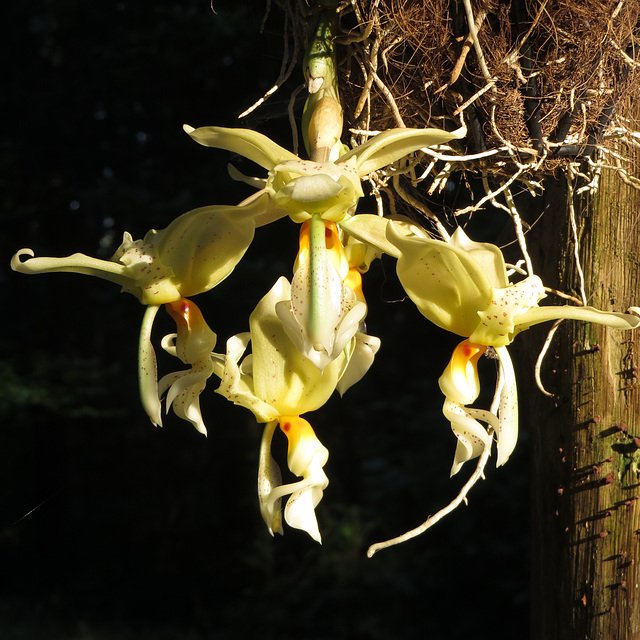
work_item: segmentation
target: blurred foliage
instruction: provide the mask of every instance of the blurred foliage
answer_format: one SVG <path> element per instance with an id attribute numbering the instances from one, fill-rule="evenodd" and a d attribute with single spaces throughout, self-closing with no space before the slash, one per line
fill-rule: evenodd
<path id="1" fill-rule="evenodd" d="M 7 266 L 14 251 L 27 245 L 40 255 L 64 255 L 77 251 L 108 258 L 127 229 L 136 237 L 199 205 L 237 202 L 248 193 L 226 176 L 227 154 L 196 146 L 181 130 L 181 123 L 235 125 L 237 114 L 266 91 L 278 75 L 282 43 L 279 33 L 282 16 L 274 10 L 260 35 L 263 3 L 215 2 L 215 15 L 205 0 L 88 3 L 77 0 L 40 0 L 4 5 L 4 72 L 0 103 L 4 117 L 0 147 L 1 284 L 6 295 L 0 369 L 0 566 L 0 636 L 5 640 L 41 638 L 144 640 L 255 637 L 268 638 L 454 638 L 489 634 L 496 639 L 526 638 L 528 623 L 528 481 L 526 432 L 507 467 L 491 471 L 471 495 L 469 508 L 459 510 L 420 539 L 366 559 L 367 545 L 415 526 L 455 496 L 464 479 L 447 477 L 456 443 L 440 411 L 442 399 L 436 383 L 456 340 L 428 326 L 410 304 L 399 300 L 391 263 L 376 264 L 364 285 L 370 302 L 369 331 L 383 338 L 383 347 L 368 378 L 313 417 L 314 426 L 331 453 L 326 469 L 331 482 L 318 511 L 324 546 L 315 545 L 306 534 L 287 528 L 284 537 L 270 538 L 258 512 L 255 486 L 260 429 L 249 413 L 228 405 L 210 389 L 201 404 L 210 435 L 206 439 L 170 415 L 162 429 L 153 429 L 138 403 L 136 373 L 137 334 L 144 310 L 132 296 L 121 296 L 111 284 L 64 273 L 33 278 L 12 273 Z M 221 341 L 247 328 L 249 312 L 279 274 L 290 275 L 298 230 L 284 221 L 260 232 L 235 274 L 199 301 Z M 285 94 L 277 96 L 244 125 L 256 127 L 289 147 Z"/>

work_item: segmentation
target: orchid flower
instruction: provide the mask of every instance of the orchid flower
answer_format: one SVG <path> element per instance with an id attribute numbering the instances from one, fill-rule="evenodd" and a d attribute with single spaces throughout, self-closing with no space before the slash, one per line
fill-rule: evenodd
<path id="1" fill-rule="evenodd" d="M 284 513 L 286 522 L 291 526 L 305 530 L 316 540 L 321 541 L 314 510 L 328 482 L 322 470 L 328 455 L 313 433 L 311 427 L 300 416 L 321 407 L 331 396 L 347 365 L 347 357 L 343 352 L 321 371 L 307 358 L 300 354 L 290 339 L 276 311 L 277 304 L 291 298 L 291 285 L 282 276 L 258 304 L 250 317 L 250 331 L 228 339 L 225 357 L 214 353 L 214 371 L 222 380 L 217 392 L 231 401 L 252 411 L 258 422 L 267 423 L 263 434 L 260 458 L 258 489 L 262 515 L 271 533 L 282 532 L 280 521 L 280 501 L 283 495 L 291 494 Z M 269 453 L 273 434 L 277 424 L 289 439 L 288 468 L 303 480 L 282 486 L 279 468 Z M 250 341 L 252 353 L 241 359 Z"/>
<path id="2" fill-rule="evenodd" d="M 280 216 L 288 215 L 297 223 L 311 218 L 314 213 L 320 214 L 323 219 L 338 222 L 354 212 L 359 198 L 363 196 L 361 180 L 373 172 L 384 167 L 421 148 L 442 144 L 456 138 L 463 138 L 467 129 L 461 129 L 451 132 L 435 129 L 391 129 L 376 135 L 362 145 L 341 155 L 335 162 L 321 162 L 302 159 L 256 131 L 239 128 L 235 129 L 211 126 L 196 128 L 184 124 L 184 130 L 197 142 L 205 146 L 223 149 L 243 156 L 269 171 L 264 190 L 270 197 L 270 203 L 263 203 L 265 214 L 271 205 L 278 211 Z"/>
<path id="3" fill-rule="evenodd" d="M 247 207 L 211 206 L 196 209 L 182 215 L 162 231 L 150 230 L 142 240 L 134 241 L 129 233 L 124 233 L 123 242 L 110 260 L 101 260 L 77 253 L 63 258 L 35 257 L 32 249 L 22 249 L 13 256 L 11 263 L 13 269 L 22 273 L 35 274 L 54 272 L 70 272 L 94 276 L 120 285 L 123 291 L 135 295 L 146 308 L 139 338 L 139 379 L 141 400 L 145 410 L 154 424 L 162 425 L 158 391 L 156 357 L 151 341 L 151 332 L 154 319 L 161 305 L 177 303 L 186 298 L 212 289 L 231 273 L 253 240 L 255 226 L 254 216 L 264 209 L 264 196 Z"/>
<path id="4" fill-rule="evenodd" d="M 373 216 L 353 217 L 345 226 L 350 233 L 397 258 L 397 275 L 407 294 L 425 317 L 438 326 L 466 338 L 455 350 L 450 362 L 438 383 L 445 396 L 443 412 L 450 421 L 458 442 L 451 475 L 458 472 L 464 462 L 480 455 L 484 448 L 491 446 L 491 437 L 480 422 L 487 423 L 495 434 L 497 445 L 497 466 L 505 463 L 515 447 L 518 432 L 517 391 L 514 370 L 507 348 L 518 333 L 538 323 L 558 319 L 575 319 L 606 325 L 617 329 L 630 330 L 640 326 L 640 318 L 636 315 L 601 311 L 592 307 L 554 306 L 537 306 L 545 296 L 543 284 L 538 276 L 530 275 L 515 283 L 510 283 L 502 253 L 495 245 L 471 241 L 459 227 L 448 242 L 432 239 L 408 222 L 395 222 Z M 499 364 L 497 412 L 470 407 L 479 395 L 478 359 L 490 349 L 497 357 Z M 640 313 L 638 307 L 630 307 L 634 314 Z"/>
<path id="5" fill-rule="evenodd" d="M 464 130 L 449 132 L 433 129 L 393 129 L 377 135 L 364 144 L 344 154 L 333 162 L 303 160 L 275 143 L 265 136 L 252 130 L 211 127 L 194 128 L 185 125 L 186 132 L 200 144 L 239 153 L 268 170 L 268 176 L 261 193 L 267 194 L 260 222 L 288 214 L 295 222 L 302 223 L 300 248 L 293 278 L 291 300 L 280 305 L 278 311 L 292 339 L 299 349 L 321 369 L 341 352 L 356 332 L 366 312 L 366 305 L 360 303 L 344 283 L 348 270 L 338 231 L 333 223 L 341 223 L 354 213 L 359 199 L 363 195 L 361 180 L 371 173 L 422 147 L 440 144 L 464 135 Z"/>

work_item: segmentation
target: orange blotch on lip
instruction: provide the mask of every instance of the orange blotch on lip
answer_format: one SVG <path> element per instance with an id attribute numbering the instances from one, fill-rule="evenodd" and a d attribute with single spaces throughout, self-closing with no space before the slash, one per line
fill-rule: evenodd
<path id="1" fill-rule="evenodd" d="M 462 342 L 456 347 L 452 356 L 451 363 L 455 368 L 460 367 L 463 371 L 466 367 L 468 362 L 475 366 L 480 357 L 484 354 L 487 348 L 486 346 L 473 343 L 467 339 Z"/>

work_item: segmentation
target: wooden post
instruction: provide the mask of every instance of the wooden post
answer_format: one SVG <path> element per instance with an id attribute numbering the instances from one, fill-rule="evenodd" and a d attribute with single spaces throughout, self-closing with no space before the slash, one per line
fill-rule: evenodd
<path id="1" fill-rule="evenodd" d="M 560 327 L 543 365 L 542 378 L 554 398 L 545 398 L 536 388 L 519 385 L 526 416 L 534 416 L 529 423 L 533 455 L 533 553 L 532 638 L 538 640 L 640 640 L 640 386 L 637 375 L 640 364 L 640 336 L 635 332 L 624 332 L 584 323 L 566 321 Z M 623 183 L 611 170 L 602 172 L 599 192 L 593 197 L 576 197 L 576 216 L 580 258 L 588 303 L 605 310 L 626 311 L 630 305 L 640 306 L 640 192 Z M 535 267 L 547 285 L 579 295 L 579 285 L 565 190 L 556 180 L 546 191 L 546 210 L 539 227 L 531 233 L 530 244 Z M 519 346 L 531 356 L 546 334 L 547 327 L 529 339 Z M 563 304 L 557 299 L 545 303 Z"/>

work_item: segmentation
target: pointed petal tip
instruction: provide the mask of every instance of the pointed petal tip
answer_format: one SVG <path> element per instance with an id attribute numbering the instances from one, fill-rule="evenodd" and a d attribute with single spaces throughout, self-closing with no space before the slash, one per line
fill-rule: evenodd
<path id="1" fill-rule="evenodd" d="M 503 466 L 509 459 L 511 454 L 513 450 L 513 446 L 512 449 L 507 453 L 502 453 L 502 456 L 500 451 L 500 447 L 498 445 L 498 450 L 496 462 L 496 468 Z"/>
<path id="2" fill-rule="evenodd" d="M 183 124 L 183 130 L 188 134 L 190 134 L 195 131 L 195 128 L 190 125 L 186 124 Z"/>
<path id="3" fill-rule="evenodd" d="M 200 425 L 194 425 L 197 431 L 201 434 L 206 437 L 208 437 L 208 433 L 206 428 L 203 423 Z"/>

